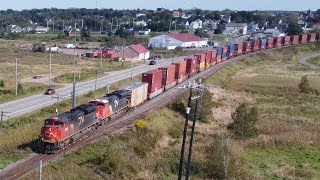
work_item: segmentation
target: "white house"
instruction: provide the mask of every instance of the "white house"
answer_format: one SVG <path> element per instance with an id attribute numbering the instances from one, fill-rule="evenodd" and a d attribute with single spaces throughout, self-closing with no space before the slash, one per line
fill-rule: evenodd
<path id="1" fill-rule="evenodd" d="M 240 33 L 241 30 L 242 32 L 242 34 L 247 34 L 248 26 L 246 23 L 227 23 L 226 25 L 225 23 L 226 29 L 224 30 L 228 33 L 231 33 L 236 34 Z"/>
<path id="2" fill-rule="evenodd" d="M 50 30 L 49 29 L 48 27 L 38 26 L 37 26 L 35 30 L 37 34 L 38 33 L 46 33 Z"/>
<path id="3" fill-rule="evenodd" d="M 198 19 L 190 23 L 190 27 L 192 30 L 196 30 L 197 29 L 202 28 L 203 22 L 202 20 Z"/>
<path id="4" fill-rule="evenodd" d="M 204 39 L 195 35 L 187 33 L 182 33 L 178 34 L 170 34 L 160 35 L 149 39 L 148 47 L 152 46 L 154 48 L 161 48 L 174 47 L 172 46 L 179 47 L 185 47 L 183 48 L 192 47 L 202 47 L 206 45 L 207 45 L 208 41 L 207 39 Z"/>

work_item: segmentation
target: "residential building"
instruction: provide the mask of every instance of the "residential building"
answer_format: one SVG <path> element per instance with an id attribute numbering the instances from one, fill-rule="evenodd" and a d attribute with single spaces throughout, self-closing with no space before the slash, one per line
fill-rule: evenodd
<path id="1" fill-rule="evenodd" d="M 174 10 L 172 13 L 173 18 L 179 18 L 180 16 L 180 12 L 178 10 Z"/>
<path id="2" fill-rule="evenodd" d="M 136 45 L 132 45 L 125 48 L 123 49 L 125 50 L 120 51 L 120 59 L 124 59 L 126 61 L 136 61 L 148 59 L 150 56 L 150 51 L 143 46 L 144 45 L 138 44 Z"/>
<path id="3" fill-rule="evenodd" d="M 29 32 L 33 30 L 33 28 L 32 27 L 28 27 L 24 28 L 16 25 L 10 25 L 9 27 L 9 31 L 13 33 L 14 33 Z"/>
<path id="4" fill-rule="evenodd" d="M 35 30 L 37 34 L 38 33 L 46 33 L 50 30 L 49 29 L 48 27 L 38 26 L 37 26 Z"/>
<path id="5" fill-rule="evenodd" d="M 209 20 L 205 20 L 207 21 L 203 22 L 203 28 L 211 30 L 216 30 L 218 27 L 218 25 L 220 21 Z"/>
<path id="6" fill-rule="evenodd" d="M 226 26 L 226 30 L 225 28 L 226 33 L 238 34 L 242 33 L 240 34 L 247 34 L 247 30 L 248 26 L 246 23 L 227 23 Z"/>
<path id="7" fill-rule="evenodd" d="M 224 21 L 226 23 L 231 23 L 231 16 L 221 15 L 221 21 Z"/>
<path id="8" fill-rule="evenodd" d="M 179 34 L 166 34 L 157 36 L 149 39 L 148 47 L 152 46 L 154 48 L 159 48 L 178 47 L 182 47 L 186 48 L 191 47 L 202 47 L 208 44 L 208 40 L 197 36 L 193 34 L 185 33 L 181 33 Z"/>
<path id="9" fill-rule="evenodd" d="M 189 28 L 193 30 L 193 31 L 197 29 L 201 29 L 203 24 L 203 21 L 199 19 L 196 20 L 190 23 L 189 27 L 191 27 Z"/>
<path id="10" fill-rule="evenodd" d="M 313 23 L 312 28 L 316 29 L 320 29 L 320 24 L 314 24 Z"/>

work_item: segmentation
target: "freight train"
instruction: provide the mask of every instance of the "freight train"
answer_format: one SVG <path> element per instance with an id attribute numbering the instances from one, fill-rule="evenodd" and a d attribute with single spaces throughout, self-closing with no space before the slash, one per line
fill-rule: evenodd
<path id="1" fill-rule="evenodd" d="M 41 135 L 39 145 L 40 151 L 46 153 L 53 153 L 58 150 L 73 142 L 75 137 L 90 128 L 96 128 L 108 122 L 114 114 L 136 107 L 148 100 L 175 86 L 188 78 L 193 76 L 202 71 L 220 62 L 240 55 L 262 50 L 285 46 L 311 43 L 316 42 L 320 42 L 319 38 L 319 34 L 299 35 L 262 39 L 251 41 L 247 41 L 237 44 L 231 44 L 214 48 L 205 52 L 199 53 L 155 70 L 148 71 L 142 74 L 142 82 L 138 82 L 133 84 L 128 87 L 118 90 L 100 98 L 91 101 L 86 104 L 81 105 L 67 112 L 57 115 L 45 120 L 44 125 L 41 130 Z"/>

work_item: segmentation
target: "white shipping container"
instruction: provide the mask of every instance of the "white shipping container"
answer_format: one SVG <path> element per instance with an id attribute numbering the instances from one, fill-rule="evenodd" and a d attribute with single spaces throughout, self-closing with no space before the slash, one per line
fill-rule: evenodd
<path id="1" fill-rule="evenodd" d="M 141 104 L 145 101 L 147 100 L 148 96 L 148 83 L 138 82 L 136 83 L 135 83 L 126 88 L 125 88 L 128 92 L 129 96 L 128 100 L 129 100 L 130 107 L 135 107 Z"/>

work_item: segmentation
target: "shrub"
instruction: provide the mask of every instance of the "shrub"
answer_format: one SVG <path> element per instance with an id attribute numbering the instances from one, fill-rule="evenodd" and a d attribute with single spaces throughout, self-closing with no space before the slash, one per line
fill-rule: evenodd
<path id="1" fill-rule="evenodd" d="M 146 125 L 143 121 L 139 120 L 135 120 L 137 121 L 134 121 L 134 125 L 136 129 L 136 130 L 141 131 L 145 129 L 146 129 Z"/>
<path id="2" fill-rule="evenodd" d="M 308 76 L 303 76 L 305 77 L 302 77 L 300 84 L 298 86 L 300 90 L 301 93 L 312 94 L 313 92 L 313 90 L 307 77 Z"/>
<path id="3" fill-rule="evenodd" d="M 243 103 L 241 105 L 237 107 L 236 111 L 232 114 L 232 118 L 234 122 L 228 125 L 228 129 L 232 131 L 237 138 L 242 139 L 251 138 L 256 137 L 259 133 L 259 131 L 255 126 L 258 121 L 258 111 L 256 107 L 249 109 L 247 104 Z"/>

